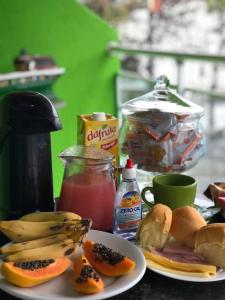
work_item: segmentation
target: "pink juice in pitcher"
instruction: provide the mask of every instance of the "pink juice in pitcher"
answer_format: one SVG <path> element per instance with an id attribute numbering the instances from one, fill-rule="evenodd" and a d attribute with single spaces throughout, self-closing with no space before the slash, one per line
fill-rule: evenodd
<path id="1" fill-rule="evenodd" d="M 108 177 L 103 174 L 94 174 L 91 172 L 85 172 L 83 173 L 79 173 L 64 179 L 62 185 L 60 198 L 57 206 L 57 210 L 70 211 L 74 212 L 78 214 L 83 218 L 91 218 L 93 222 L 92 228 L 98 230 L 111 231 L 113 222 L 113 214 L 114 202 L 116 191 L 114 181 Z"/>

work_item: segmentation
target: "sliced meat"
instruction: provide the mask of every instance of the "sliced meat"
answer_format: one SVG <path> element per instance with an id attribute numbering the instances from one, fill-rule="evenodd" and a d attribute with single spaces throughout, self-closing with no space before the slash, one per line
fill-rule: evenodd
<path id="1" fill-rule="evenodd" d="M 151 251 L 153 254 L 160 255 L 168 259 L 179 262 L 185 263 L 189 263 L 189 264 L 193 263 L 200 264 L 207 264 L 204 258 L 200 256 L 192 251 L 191 252 L 187 251 L 190 250 L 185 251 L 182 246 L 181 249 L 177 248 L 176 251 L 172 249 L 172 253 L 167 247 L 166 251 L 162 250 L 156 250 L 152 249 Z"/>
<path id="2" fill-rule="evenodd" d="M 194 252 L 192 249 L 184 246 L 179 246 L 175 245 L 171 244 L 173 245 L 167 245 L 163 248 L 163 252 L 166 253 L 176 254 L 181 255 L 188 256 L 192 257 L 193 256 L 198 258 L 199 260 L 204 261 L 205 261 L 205 258 L 199 254 Z"/>

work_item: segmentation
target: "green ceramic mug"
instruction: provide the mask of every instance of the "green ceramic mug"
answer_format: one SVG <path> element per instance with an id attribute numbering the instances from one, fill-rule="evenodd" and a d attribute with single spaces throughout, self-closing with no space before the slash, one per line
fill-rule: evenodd
<path id="1" fill-rule="evenodd" d="M 142 190 L 141 195 L 144 202 L 149 206 L 159 203 L 166 205 L 173 209 L 183 206 L 190 205 L 188 206 L 193 206 L 195 200 L 197 184 L 194 178 L 190 176 L 181 174 L 167 174 L 163 175 L 158 175 L 153 178 L 153 186 L 151 187 L 147 186 Z M 153 194 L 154 198 L 154 203 L 150 202 L 146 199 L 145 195 L 148 190 Z"/>

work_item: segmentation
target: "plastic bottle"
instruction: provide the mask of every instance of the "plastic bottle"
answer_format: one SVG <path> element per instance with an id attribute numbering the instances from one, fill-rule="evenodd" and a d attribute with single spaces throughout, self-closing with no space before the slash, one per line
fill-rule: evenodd
<path id="1" fill-rule="evenodd" d="M 131 159 L 127 159 L 126 165 L 122 172 L 122 181 L 120 185 L 116 194 L 114 209 L 114 220 L 113 233 L 117 235 L 121 236 L 126 239 L 133 239 L 136 234 L 137 228 L 142 216 L 142 202 L 138 185 L 136 179 L 136 171 L 133 165 L 133 161 Z"/>

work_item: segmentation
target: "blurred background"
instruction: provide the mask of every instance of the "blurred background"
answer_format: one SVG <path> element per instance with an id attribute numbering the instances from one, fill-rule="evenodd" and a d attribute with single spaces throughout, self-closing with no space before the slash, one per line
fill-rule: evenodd
<path id="1" fill-rule="evenodd" d="M 156 77 L 162 74 L 166 74 L 174 88 L 186 98 L 205 107 L 204 128 L 206 139 L 206 155 L 189 173 L 208 182 L 225 179 L 225 142 L 224 138 L 225 122 L 225 0 L 83 0 L 79 1 L 69 0 L 0 0 L 0 96 L 15 88 L 42 91 L 50 97 L 56 108 L 62 123 L 63 130 L 52 133 L 52 149 L 55 195 L 59 194 L 62 178 L 63 167 L 57 156 L 64 149 L 76 142 L 76 115 L 83 113 L 91 113 L 95 111 L 104 111 L 118 116 L 121 122 L 121 105 L 128 100 L 146 93 L 152 90 Z M 32 80 L 18 79 L 5 79 L 6 74 L 15 71 L 15 58 L 21 56 L 21 49 L 26 49 L 27 53 L 53 57 L 59 73 L 45 75 L 44 78 L 33 74 Z"/>
<path id="2" fill-rule="evenodd" d="M 115 49 L 120 54 L 121 64 L 121 75 L 119 79 L 118 104 L 122 103 L 150 90 L 155 79 L 160 74 L 167 74 L 171 82 L 183 96 L 201 105 L 205 108 L 204 126 L 206 138 L 206 156 L 196 167 L 188 172 L 189 173 L 200 178 L 202 182 L 222 180 L 225 174 L 225 160 L 224 156 L 225 146 L 224 138 L 225 120 L 225 80 L 225 0 L 219 0 L 135 0 L 114 1 L 100 0 L 95 1 L 83 0 L 86 5 L 118 30 L 119 36 L 119 41 Z"/>

